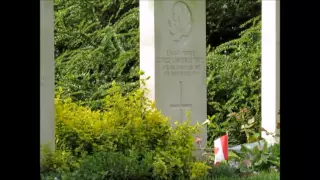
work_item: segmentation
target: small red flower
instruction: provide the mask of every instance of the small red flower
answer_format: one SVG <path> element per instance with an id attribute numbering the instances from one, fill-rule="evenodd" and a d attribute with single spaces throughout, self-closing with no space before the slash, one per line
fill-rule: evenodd
<path id="1" fill-rule="evenodd" d="M 201 142 L 201 138 L 200 137 L 196 137 L 195 143 L 199 144 Z"/>

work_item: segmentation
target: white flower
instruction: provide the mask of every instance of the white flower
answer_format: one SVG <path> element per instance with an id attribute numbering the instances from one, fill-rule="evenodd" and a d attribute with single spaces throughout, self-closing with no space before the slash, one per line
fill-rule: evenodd
<path id="1" fill-rule="evenodd" d="M 255 118 L 254 117 L 248 120 L 249 125 L 250 124 L 251 124 L 255 122 Z"/>
<path id="2" fill-rule="evenodd" d="M 210 124 L 210 120 L 206 119 L 207 120 L 203 122 L 202 125 L 209 124 Z"/>
<path id="3" fill-rule="evenodd" d="M 234 160 L 230 163 L 230 166 L 234 168 L 238 168 L 239 166 L 239 162 Z"/>

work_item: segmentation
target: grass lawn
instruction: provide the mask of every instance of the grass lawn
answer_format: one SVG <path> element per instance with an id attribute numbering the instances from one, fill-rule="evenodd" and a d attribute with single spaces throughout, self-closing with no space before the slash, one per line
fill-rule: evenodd
<path id="1" fill-rule="evenodd" d="M 280 180 L 280 173 L 278 172 L 260 172 L 259 174 L 253 175 L 246 177 L 214 177 L 210 178 L 210 177 L 203 179 L 206 180 Z"/>

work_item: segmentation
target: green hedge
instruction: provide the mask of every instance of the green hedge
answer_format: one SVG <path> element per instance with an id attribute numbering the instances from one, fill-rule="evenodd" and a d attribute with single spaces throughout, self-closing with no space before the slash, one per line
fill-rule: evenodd
<path id="1" fill-rule="evenodd" d="M 207 86 L 208 92 L 207 96 L 208 106 L 208 113 L 210 121 L 208 135 L 208 142 L 211 147 L 215 139 L 223 135 L 228 131 L 229 133 L 229 145 L 236 145 L 257 141 L 260 137 L 261 111 L 261 17 L 259 16 L 245 23 L 242 27 L 247 29 L 241 33 L 241 37 L 223 44 L 212 50 L 208 49 L 207 60 Z"/>
<path id="2" fill-rule="evenodd" d="M 57 94 L 55 101 L 56 113 L 56 146 L 59 151 L 63 152 L 67 152 L 74 157 L 78 158 L 78 164 L 81 164 L 77 171 L 66 171 L 66 177 L 77 177 L 81 174 L 89 174 L 84 172 L 87 166 L 92 166 L 92 170 L 97 169 L 101 169 L 101 171 L 123 171 L 125 177 L 131 176 L 131 172 L 140 167 L 136 164 L 131 166 L 132 170 L 125 171 L 126 166 L 122 166 L 114 161 L 115 165 L 110 165 L 111 155 L 114 160 L 124 158 L 124 161 L 133 162 L 135 161 L 128 156 L 133 153 L 140 157 L 144 156 L 149 152 L 152 156 L 152 160 L 149 164 L 152 169 L 146 174 L 155 178 L 193 178 L 205 176 L 208 168 L 204 163 L 195 161 L 192 155 L 195 146 L 194 135 L 202 129 L 199 125 L 191 126 L 188 121 L 181 124 L 177 124 L 173 129 L 170 125 L 167 117 L 163 116 L 155 107 L 153 102 L 145 98 L 146 89 L 138 89 L 125 95 L 121 94 L 120 87 L 114 82 L 107 93 L 108 95 L 104 100 L 103 110 L 99 111 L 94 111 L 87 107 L 80 106 L 69 99 L 60 99 L 61 89 Z M 57 168 L 47 171 L 55 171 L 60 168 L 64 164 L 56 164 Z M 87 177 L 83 179 L 89 179 L 99 175 L 92 173 L 92 177 Z M 76 175 L 70 176 L 71 172 L 76 173 Z M 105 167 L 100 164 L 107 164 Z M 49 161 L 45 159 L 44 162 Z"/>

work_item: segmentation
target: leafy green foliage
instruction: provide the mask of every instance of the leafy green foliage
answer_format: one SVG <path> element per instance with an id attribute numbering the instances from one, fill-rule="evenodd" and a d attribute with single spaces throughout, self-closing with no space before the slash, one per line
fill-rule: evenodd
<path id="1" fill-rule="evenodd" d="M 138 4 L 138 0 L 123 0 L 125 1 L 114 0 L 55 0 L 55 33 L 56 85 L 64 89 L 62 96 L 70 97 L 76 101 L 81 101 L 95 109 L 99 108 L 102 104 L 101 99 L 106 95 L 105 90 L 110 87 L 113 80 L 120 81 L 123 85 L 123 91 L 126 92 L 138 87 L 138 63 L 139 36 L 138 29 L 139 23 Z"/>
<path id="2" fill-rule="evenodd" d="M 194 162 L 196 163 L 192 163 L 191 170 L 191 175 L 190 179 L 192 180 L 193 179 L 198 179 L 206 177 L 208 174 L 208 170 L 212 168 L 211 167 L 206 165 L 206 164 L 199 162 Z"/>
<path id="3" fill-rule="evenodd" d="M 76 158 L 69 153 L 59 150 L 53 153 L 51 152 L 49 157 L 48 152 L 43 158 L 41 164 L 40 169 L 41 178 L 47 180 L 52 180 L 58 178 L 63 180 L 92 179 L 99 179 L 103 180 L 116 179 L 151 179 L 152 166 L 153 158 L 152 153 L 148 152 L 143 153 L 130 151 L 129 153 L 125 154 L 121 152 L 112 152 L 102 151 L 94 153 L 93 155 Z"/>
<path id="4" fill-rule="evenodd" d="M 227 132 L 229 133 L 229 144 L 234 145 L 240 142 L 245 143 L 243 142 L 249 143 L 254 142 L 260 139 L 260 122 L 255 121 L 255 117 L 250 116 L 248 113 L 248 109 L 244 108 L 245 109 L 240 109 L 240 113 L 234 113 L 228 114 L 228 115 L 225 121 L 221 123 L 221 121 L 219 122 L 217 118 L 216 120 L 214 115 L 210 117 L 209 118 L 210 122 L 212 122 L 208 124 L 208 126 L 212 131 L 211 132 L 211 137 L 209 137 L 211 143 L 212 142 L 214 141 L 215 137 L 219 137 Z"/>
<path id="5" fill-rule="evenodd" d="M 75 157 L 68 151 L 57 150 L 53 152 L 49 149 L 45 147 L 41 147 L 41 151 L 42 155 L 41 154 L 40 169 L 40 174 L 42 179 L 47 180 L 54 179 L 54 177 L 60 177 L 60 174 L 69 173 L 73 171 L 79 167 L 80 163 L 80 159 Z"/>
<path id="6" fill-rule="evenodd" d="M 206 20 L 207 24 L 206 28 L 207 36 L 207 45 L 214 47 L 216 47 L 222 44 L 231 40 L 239 38 L 239 33 L 244 29 L 240 25 L 253 18 L 261 14 L 261 0 L 206 0 L 207 7 L 206 10 Z"/>
<path id="7" fill-rule="evenodd" d="M 108 93 L 107 89 L 111 87 L 111 83 L 114 79 L 121 84 L 121 92 L 126 93 L 136 89 L 139 84 L 138 78 L 139 59 L 138 2 L 137 0 L 116 1 L 112 0 L 84 1 L 77 1 L 55 0 L 55 28 L 56 88 L 61 87 L 65 90 L 61 93 L 61 99 L 70 97 L 76 103 L 88 106 L 92 109 L 103 109 L 104 104 L 103 99 Z M 208 36 L 217 35 L 221 36 L 221 32 L 235 33 L 251 25 L 253 26 L 239 34 L 241 38 L 226 42 L 213 50 L 209 48 L 207 60 L 208 94 L 208 115 L 215 115 L 216 123 L 220 125 L 229 119 L 228 115 L 233 112 L 239 112 L 241 107 L 249 109 L 249 116 L 254 117 L 257 123 L 255 127 L 259 126 L 260 118 L 260 76 L 260 25 L 259 17 L 252 20 L 245 25 L 239 26 L 241 22 L 260 13 L 260 2 L 253 0 L 229 1 L 222 0 L 214 1 L 208 0 L 207 7 Z M 253 128 L 254 133 L 249 132 L 231 135 L 230 144 L 237 144 L 247 142 L 257 138 L 257 131 Z M 208 137 L 215 138 L 225 131 L 225 127 L 221 127 L 215 131 L 211 130 Z M 243 124 L 238 124 L 233 130 L 239 129 Z M 213 141 L 209 139 L 209 145 Z"/>
<path id="8" fill-rule="evenodd" d="M 260 144 L 252 149 L 246 147 L 242 144 L 240 152 L 236 151 L 229 151 L 228 155 L 229 159 L 228 161 L 224 161 L 217 165 L 213 165 L 214 154 L 210 152 L 206 153 L 209 157 L 207 163 L 211 167 L 208 172 L 208 176 L 203 179 L 265 179 L 272 179 L 271 177 L 275 177 L 274 179 L 279 179 L 280 163 L 280 144 L 273 144 L 272 146 L 268 146 L 267 142 L 264 141 L 264 144 Z"/>
<path id="9" fill-rule="evenodd" d="M 280 180 L 280 173 L 278 172 L 259 172 L 258 174 L 247 177 L 242 178 L 244 179 L 249 180 Z"/>
<path id="10" fill-rule="evenodd" d="M 208 92 L 207 96 L 208 104 L 208 114 L 212 122 L 208 132 L 209 142 L 208 140 L 209 146 L 213 146 L 213 140 L 224 134 L 228 129 L 230 137 L 229 140 L 230 145 L 242 144 L 258 138 L 256 133 L 260 133 L 258 128 L 261 121 L 261 91 L 261 73 L 260 69 L 261 63 L 261 17 L 259 16 L 243 24 L 242 27 L 248 26 L 251 27 L 241 33 L 241 37 L 223 44 L 219 46 L 207 54 L 207 84 Z M 251 129 L 245 128 L 241 133 L 241 127 L 249 124 L 247 120 L 254 118 L 255 122 Z M 245 113 L 241 112 L 245 110 Z"/>
<path id="11" fill-rule="evenodd" d="M 275 144 L 269 147 L 268 146 L 267 142 L 263 142 L 265 143 L 262 145 L 257 146 L 252 149 L 250 149 L 242 145 L 241 150 L 240 152 L 233 152 L 238 155 L 237 156 L 237 157 L 230 158 L 236 161 L 240 162 L 238 167 L 241 173 L 251 173 L 255 171 L 262 171 L 271 170 L 273 167 L 279 169 L 280 167 L 280 146 L 279 144 Z"/>
<path id="12" fill-rule="evenodd" d="M 161 115 L 154 107 L 153 103 L 144 99 L 145 90 L 137 89 L 139 85 L 139 23 L 138 0 L 55 0 L 55 55 L 56 63 L 55 76 L 57 92 L 61 86 L 63 90 L 58 92 L 56 100 L 56 134 L 58 153 L 56 158 L 48 158 L 45 172 L 49 172 L 54 175 L 67 172 L 65 177 L 74 178 L 88 173 L 85 168 L 100 171 L 106 171 L 112 164 L 111 160 L 119 158 L 128 163 L 137 158 L 131 152 L 144 152 L 149 151 L 153 154 L 150 176 L 161 179 L 188 178 L 196 179 L 204 176 L 208 167 L 201 163 L 193 162 L 192 153 L 194 145 L 193 135 L 199 131 L 197 126 L 192 127 L 186 122 L 171 128 L 167 122 L 167 118 Z M 210 147 L 213 145 L 213 140 L 228 131 L 230 145 L 240 144 L 253 141 L 259 138 L 259 128 L 261 119 L 260 102 L 261 71 L 260 73 L 261 29 L 260 14 L 261 3 L 256 0 L 207 0 L 207 42 L 209 46 L 207 60 L 208 113 L 210 121 L 208 134 Z M 66 169 L 61 161 L 69 158 L 66 153 L 73 157 L 80 158 L 89 153 L 87 160 L 75 174 L 70 175 L 71 170 Z M 91 174 L 86 178 L 93 178 L 116 177 L 125 166 L 121 164 L 115 168 L 111 174 Z M 127 177 L 136 168 L 142 168 L 135 165 L 120 177 Z M 119 85 L 112 84 L 113 80 L 118 81 Z M 102 161 L 106 157 L 111 161 Z M 217 48 L 211 50 L 210 45 Z M 144 175 L 136 175 L 143 179 Z M 250 22 L 240 25 L 250 19 Z M 141 170 L 142 174 L 148 170 Z M 109 155 L 103 152 L 114 153 Z"/>
<path id="13" fill-rule="evenodd" d="M 200 132 L 200 125 L 191 126 L 189 120 L 181 124 L 176 123 L 176 127 L 171 127 L 167 117 L 163 116 L 155 107 L 153 102 L 146 98 L 147 89 L 140 88 L 124 95 L 122 95 L 120 86 L 114 82 L 106 94 L 108 94 L 104 99 L 103 110 L 95 111 L 87 107 L 81 106 L 71 101 L 71 99 L 60 99 L 61 89 L 57 93 L 55 101 L 56 109 L 56 145 L 57 149 L 65 151 L 71 151 L 73 156 L 80 157 L 87 155 L 91 156 L 102 151 L 119 153 L 119 158 L 131 152 L 139 152 L 140 154 L 144 152 L 153 152 L 152 165 L 152 176 L 162 179 L 173 179 L 183 177 L 185 178 L 203 176 L 205 175 L 205 165 L 201 166 L 201 162 L 195 162 L 192 154 L 195 148 L 194 139 L 194 135 Z M 98 165 L 97 169 L 102 171 L 106 168 Z M 97 157 L 92 157 L 89 164 L 94 161 L 95 158 L 100 159 Z M 196 166 L 200 166 L 198 170 L 193 169 Z M 85 172 L 79 169 L 80 174 Z M 101 158 L 106 155 L 100 154 Z M 120 170 L 123 165 L 119 165 Z M 110 162 L 100 162 L 103 163 L 112 163 Z"/>
<path id="14" fill-rule="evenodd" d="M 192 154 L 195 146 L 193 134 L 198 133 L 198 125 L 194 126 L 190 126 L 189 123 L 191 121 L 187 121 L 179 125 L 176 123 L 177 126 L 170 131 L 171 132 L 169 138 L 166 142 L 165 146 L 156 149 L 156 155 L 154 164 L 155 168 L 154 174 L 161 177 L 167 172 L 164 178 L 167 179 L 185 178 L 188 179 L 192 177 L 197 178 L 205 176 L 206 172 L 205 169 L 209 169 L 204 163 L 200 162 L 195 162 Z M 197 171 L 195 167 L 200 167 Z"/>
<path id="15" fill-rule="evenodd" d="M 76 154 L 78 152 L 88 152 L 89 154 L 95 151 L 105 150 L 112 151 L 124 151 L 132 149 L 146 149 L 153 150 L 158 146 L 165 146 L 165 140 L 169 138 L 170 134 L 170 127 L 168 123 L 168 119 L 153 107 L 152 102 L 144 97 L 145 90 L 139 89 L 131 92 L 126 95 L 122 94 L 119 86 L 114 83 L 108 91 L 108 95 L 104 100 L 103 111 L 94 111 L 87 107 L 80 106 L 68 99 L 61 99 L 58 93 L 56 100 L 56 128 L 57 148 L 71 150 Z"/>
<path id="16" fill-rule="evenodd" d="M 66 174 L 63 178 L 63 180 L 77 180 L 82 179 L 84 180 L 89 179 L 110 180 L 108 179 L 119 180 L 144 180 L 151 179 L 152 177 L 150 172 L 152 172 L 152 153 L 145 153 L 143 158 L 141 154 L 136 152 L 131 152 L 127 155 L 120 152 L 110 152 L 102 151 L 96 153 L 91 156 L 89 156 L 84 160 L 79 169 L 72 173 Z"/>
<path id="17" fill-rule="evenodd" d="M 212 178 L 213 179 L 222 179 L 227 178 L 234 179 L 238 178 L 238 174 L 235 168 L 230 167 L 229 164 L 225 163 L 226 162 L 222 162 L 218 165 L 220 166 L 213 166 L 213 162 L 211 165 L 212 167 L 208 172 L 208 177 Z"/>
<path id="18" fill-rule="evenodd" d="M 112 80 L 122 83 L 122 91 L 126 93 L 138 87 L 139 83 L 138 79 L 139 59 L 139 23 L 138 0 L 55 0 L 55 45 L 56 73 L 55 78 L 57 86 L 63 87 L 64 91 L 61 97 L 70 97 L 77 102 L 81 101 L 85 105 L 89 106 L 93 109 L 100 109 L 103 103 L 101 100 L 106 95 L 106 91 L 111 85 Z M 239 27 L 240 24 L 261 13 L 261 3 L 256 0 L 207 0 L 207 44 L 215 47 L 230 40 L 238 37 L 239 33 L 244 27 Z"/>
<path id="19" fill-rule="evenodd" d="M 215 176 L 203 178 L 203 180 L 280 180 L 280 176 L 279 172 L 259 172 L 259 173 L 248 175 L 250 176 L 242 176 L 238 175 L 233 177 L 223 176 Z"/>

